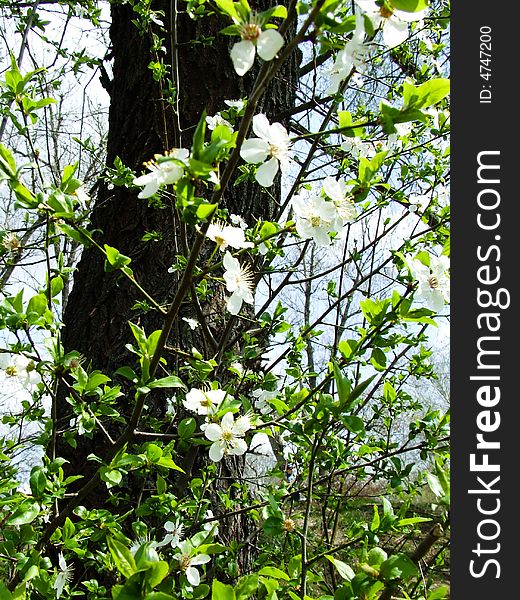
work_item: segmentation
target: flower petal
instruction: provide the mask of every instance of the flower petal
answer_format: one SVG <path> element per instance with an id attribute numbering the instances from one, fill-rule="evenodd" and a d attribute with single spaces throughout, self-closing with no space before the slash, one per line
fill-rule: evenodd
<path id="1" fill-rule="evenodd" d="M 239 76 L 243 76 L 253 66 L 256 51 L 253 43 L 247 40 L 243 40 L 234 44 L 231 50 L 230 55 L 234 67 L 236 72 Z"/>
<path id="2" fill-rule="evenodd" d="M 248 448 L 247 444 L 244 439 L 240 438 L 235 438 L 234 441 L 234 447 L 229 450 L 229 454 L 232 455 L 242 455 L 246 452 Z"/>
<path id="3" fill-rule="evenodd" d="M 258 169 L 255 176 L 256 179 L 259 184 L 264 187 L 269 187 L 272 185 L 279 168 L 279 161 L 274 157 L 268 161 L 262 164 Z"/>
<path id="4" fill-rule="evenodd" d="M 233 315 L 238 315 L 240 311 L 243 301 L 241 295 L 235 292 L 228 298 L 226 306 L 228 311 Z"/>
<path id="5" fill-rule="evenodd" d="M 224 268 L 228 271 L 236 271 L 240 270 L 240 264 L 238 260 L 231 255 L 229 251 L 226 251 L 223 258 L 223 264 Z"/>
<path id="6" fill-rule="evenodd" d="M 219 440 L 222 436 L 222 429 L 219 424 L 211 423 L 206 428 L 204 431 L 206 438 L 214 442 Z"/>
<path id="7" fill-rule="evenodd" d="M 404 42 L 408 36 L 408 24 L 397 19 L 386 19 L 383 28 L 383 38 L 385 43 L 388 48 L 393 48 Z"/>
<path id="8" fill-rule="evenodd" d="M 267 29 L 261 33 L 257 41 L 257 51 L 259 55 L 263 60 L 268 61 L 272 60 L 283 46 L 284 44 L 284 40 L 280 33 L 273 29 Z"/>
<path id="9" fill-rule="evenodd" d="M 212 461 L 217 462 L 218 462 L 222 459 L 224 454 L 223 451 L 222 445 L 218 442 L 214 442 L 211 446 L 209 452 L 209 457 Z"/>
<path id="10" fill-rule="evenodd" d="M 204 554 L 203 553 L 195 556 L 190 561 L 192 565 L 199 565 L 208 563 L 211 559 L 210 555 Z"/>
<path id="11" fill-rule="evenodd" d="M 271 131 L 270 133 L 271 126 L 265 114 L 259 113 L 253 117 L 252 123 L 252 127 L 255 134 L 261 138 L 265 140 L 270 140 Z"/>
<path id="12" fill-rule="evenodd" d="M 269 156 L 269 145 L 265 140 L 257 138 L 251 138 L 243 142 L 240 151 L 240 155 L 247 163 L 259 163 L 264 161 Z"/>
<path id="13" fill-rule="evenodd" d="M 408 22 L 412 22 L 421 20 L 427 15 L 429 11 L 428 7 L 418 11 L 412 12 L 396 9 L 393 14 L 393 15 L 403 21 Z"/>
<path id="14" fill-rule="evenodd" d="M 197 587 L 199 585 L 200 581 L 200 576 L 198 570 L 195 568 L 190 566 L 186 570 L 186 577 L 188 581 L 193 587 Z"/>

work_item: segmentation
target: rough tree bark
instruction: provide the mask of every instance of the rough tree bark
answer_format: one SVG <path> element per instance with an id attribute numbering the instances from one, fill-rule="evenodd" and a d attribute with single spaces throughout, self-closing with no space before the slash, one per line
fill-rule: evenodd
<path id="1" fill-rule="evenodd" d="M 162 102 L 159 86 L 152 78 L 148 65 L 151 59 L 149 36 L 141 36 L 131 21 L 135 16 L 130 6 L 114 4 L 112 8 L 111 38 L 113 63 L 107 156 L 107 165 L 112 165 L 116 155 L 126 165 L 140 173 L 144 162 L 174 146 L 190 147 L 192 133 L 204 108 L 210 116 L 224 107 L 223 100 L 246 97 L 253 87 L 255 70 L 242 79 L 236 75 L 229 57 L 229 45 L 236 40 L 216 33 L 224 24 L 216 18 L 193 21 L 185 14 L 174 15 L 175 2 L 162 0 L 154 2 L 153 8 L 165 12 L 164 22 L 170 30 L 164 41 L 170 58 L 164 61 L 174 65 L 177 52 L 179 80 L 179 114 L 177 119 L 170 106 Z M 154 312 L 140 315 L 131 309 L 139 297 L 135 289 L 116 273 L 105 273 L 103 256 L 94 248 L 86 248 L 82 255 L 64 316 L 63 343 L 66 351 L 77 350 L 86 357 L 86 364 L 111 376 L 118 367 L 133 360 L 124 345 L 133 342 L 128 319 L 140 324 L 148 333 L 162 326 L 160 315 Z M 133 192 L 123 187 L 110 189 L 105 184 L 101 188 L 92 216 L 92 227 L 102 231 L 98 239 L 132 258 L 132 268 L 137 280 L 159 302 L 167 304 L 175 292 L 178 279 L 166 273 L 175 254 L 183 251 L 179 243 L 179 223 L 172 204 L 161 209 L 151 208 Z M 264 112 L 271 118 L 293 106 L 297 81 L 298 55 L 294 52 L 287 64 L 270 85 L 256 112 Z M 225 195 L 224 207 L 250 221 L 252 217 L 270 219 L 275 203 L 256 185 L 247 183 L 230 187 Z M 58 436 L 57 454 L 68 459 L 70 472 L 91 475 L 97 466 L 86 458 L 91 452 L 103 457 L 106 440 L 97 432 L 91 440 L 83 438 L 74 451 Z M 171 336 L 170 345 L 191 348 L 194 334 L 179 321 Z M 61 393 L 58 404 L 58 423 L 61 430 L 67 427 L 70 419 L 70 407 Z M 164 397 L 154 393 L 152 410 L 159 414 L 164 410 Z M 142 242 L 142 234 L 152 230 L 161 232 L 161 241 Z M 239 519 L 227 531 L 236 538 L 245 535 Z M 106 490 L 100 490 L 90 500 L 99 507 L 106 499 Z M 216 297 L 213 309 L 216 315 L 224 314 L 222 299 Z M 194 316 L 193 308 L 188 301 L 182 308 L 181 316 Z M 118 408 L 127 417 L 131 407 L 127 397 Z M 202 37 L 215 36 L 211 45 L 197 43 Z M 272 4 L 263 0 L 254 7 L 260 10 Z M 279 182 L 269 190 L 276 197 L 280 192 Z M 212 323 L 217 330 L 220 322 L 216 319 Z"/>

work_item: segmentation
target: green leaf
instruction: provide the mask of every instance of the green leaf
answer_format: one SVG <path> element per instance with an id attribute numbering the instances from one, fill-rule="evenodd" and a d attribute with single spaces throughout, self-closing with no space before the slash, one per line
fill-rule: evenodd
<path id="1" fill-rule="evenodd" d="M 273 536 L 280 535 L 283 531 L 283 520 L 279 517 L 273 516 L 269 516 L 263 523 L 263 527 L 264 531 L 267 536 Z"/>
<path id="2" fill-rule="evenodd" d="M 333 363 L 333 368 L 334 376 L 336 383 L 340 407 L 343 407 L 347 402 L 349 398 L 351 392 L 351 388 L 349 379 L 343 375 L 339 367 L 335 361 Z"/>
<path id="3" fill-rule="evenodd" d="M 347 410 L 351 410 L 356 405 L 362 394 L 376 376 L 375 374 L 366 380 L 362 382 L 354 388 L 350 394 L 347 402 L 345 408 Z"/>
<path id="4" fill-rule="evenodd" d="M 158 460 L 156 464 L 159 466 L 169 469 L 175 470 L 181 472 L 181 473 L 185 473 L 185 471 L 174 462 L 171 458 L 172 457 L 163 456 Z"/>
<path id="5" fill-rule="evenodd" d="M 13 514 L 7 519 L 6 523 L 7 525 L 16 526 L 24 525 L 32 522 L 38 515 L 40 511 L 40 507 L 38 503 L 33 501 L 24 501 L 21 505 L 17 507 Z"/>
<path id="6" fill-rule="evenodd" d="M 402 527 L 419 523 L 429 522 L 433 520 L 431 518 L 421 517 L 412 517 L 408 518 L 402 519 L 397 522 L 397 527 Z"/>
<path id="7" fill-rule="evenodd" d="M 401 553 L 392 556 L 382 563 L 380 567 L 380 572 L 383 578 L 388 581 L 395 579 L 406 579 L 420 575 L 417 567 L 409 557 L 405 553 Z"/>
<path id="8" fill-rule="evenodd" d="M 124 377 L 130 381 L 134 382 L 134 383 L 138 381 L 138 377 L 134 370 L 128 366 L 123 366 L 116 370 L 114 374 L 117 375 Z"/>
<path id="9" fill-rule="evenodd" d="M 0 600 L 10 600 L 14 599 L 12 594 L 2 581 L 0 581 Z"/>
<path id="10" fill-rule="evenodd" d="M 63 289 L 64 285 L 64 282 L 62 277 L 58 275 L 58 276 L 53 277 L 51 280 L 51 294 L 53 298 L 59 294 Z"/>
<path id="11" fill-rule="evenodd" d="M 105 244 L 104 246 L 106 254 L 105 271 L 110 272 L 121 268 L 131 263 L 131 258 L 128 257 L 122 254 L 115 248 Z"/>
<path id="12" fill-rule="evenodd" d="M 114 561 L 116 567 L 121 574 L 127 578 L 131 577 L 135 573 L 137 569 L 135 561 L 129 549 L 119 541 L 107 535 L 107 545 Z"/>
<path id="13" fill-rule="evenodd" d="M 408 108 L 421 109 L 431 106 L 439 102 L 449 94 L 450 90 L 450 80 L 443 78 L 436 78 L 425 82 L 417 87 L 408 81 L 405 81 L 403 85 L 403 108 L 408 109 Z"/>
<path id="14" fill-rule="evenodd" d="M 282 579 L 288 581 L 290 580 L 290 576 L 283 571 L 275 567 L 266 566 L 261 569 L 258 572 L 259 575 L 262 575 L 276 579 Z"/>
<path id="15" fill-rule="evenodd" d="M 364 434 L 365 431 L 363 419 L 357 416 L 352 415 L 348 415 L 343 417 L 343 421 L 348 430 L 356 434 Z"/>
<path id="16" fill-rule="evenodd" d="M 178 433 L 180 438 L 186 439 L 191 437 L 195 431 L 197 426 L 196 421 L 193 417 L 189 417 L 182 420 L 181 421 L 178 426 Z"/>
<path id="17" fill-rule="evenodd" d="M 216 4 L 221 11 L 229 16 L 234 22 L 238 24 L 240 20 L 239 16 L 235 7 L 235 3 L 230 0 L 215 0 Z"/>
<path id="18" fill-rule="evenodd" d="M 37 497 L 42 495 L 46 488 L 47 483 L 47 479 L 44 471 L 42 467 L 33 467 L 30 477 L 30 485 L 33 495 Z"/>
<path id="19" fill-rule="evenodd" d="M 350 359 L 356 351 L 358 344 L 356 341 L 351 339 L 352 340 L 341 340 L 338 345 L 338 349 L 346 360 Z"/>
<path id="20" fill-rule="evenodd" d="M 236 600 L 248 600 L 252 596 L 253 596 L 258 588 L 259 583 L 259 579 L 258 574 L 250 574 L 242 577 L 235 586 L 235 594 Z"/>
<path id="21" fill-rule="evenodd" d="M 155 444 L 149 443 L 146 447 L 145 454 L 149 462 L 153 463 L 157 463 L 162 456 L 163 456 L 163 452 L 161 448 Z"/>
<path id="22" fill-rule="evenodd" d="M 169 566 L 168 562 L 164 561 L 159 561 L 152 564 L 147 570 L 145 574 L 145 579 L 148 584 L 153 588 L 160 584 L 168 574 L 169 570 Z"/>
<path id="23" fill-rule="evenodd" d="M 235 592 L 232 586 L 222 583 L 215 579 L 214 579 L 212 583 L 212 600 L 235 600 Z"/>
<path id="24" fill-rule="evenodd" d="M 377 370 L 382 371 L 386 368 L 386 356 L 384 352 L 379 348 L 374 348 L 372 351 L 370 361 L 371 363 Z"/>
<path id="25" fill-rule="evenodd" d="M 432 591 L 430 591 L 427 597 L 427 600 L 444 600 L 449 598 L 449 587 L 445 586 L 442 586 Z"/>
<path id="26" fill-rule="evenodd" d="M 207 218 L 212 215 L 215 210 L 217 206 L 217 204 L 205 203 L 201 203 L 197 208 L 196 214 L 199 219 L 203 220 Z"/>
<path id="27" fill-rule="evenodd" d="M 324 555 L 335 567 L 342 578 L 348 581 L 351 581 L 355 575 L 355 573 L 351 567 L 344 562 L 333 557 L 329 555 Z"/>
<path id="28" fill-rule="evenodd" d="M 146 386 L 151 389 L 160 388 L 181 388 L 186 389 L 182 381 L 177 376 L 171 375 L 166 377 L 152 381 L 146 383 Z"/>
<path id="29" fill-rule="evenodd" d="M 417 12 L 427 8 L 428 4 L 428 0 L 389 0 L 390 4 L 396 9 L 401 10 L 407 12 Z"/>
<path id="30" fill-rule="evenodd" d="M 27 308 L 27 314 L 34 313 L 40 316 L 46 311 L 47 307 L 47 299 L 44 293 L 39 293 L 31 298 L 28 303 Z"/>
<path id="31" fill-rule="evenodd" d="M 206 129 L 206 119 L 207 113 L 204 109 L 196 129 L 193 135 L 192 148 L 191 155 L 194 160 L 199 160 L 204 148 L 204 141 Z"/>

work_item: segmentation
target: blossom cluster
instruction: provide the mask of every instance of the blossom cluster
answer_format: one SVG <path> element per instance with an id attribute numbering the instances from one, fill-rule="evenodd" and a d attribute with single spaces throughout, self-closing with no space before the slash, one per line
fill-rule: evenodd
<path id="1" fill-rule="evenodd" d="M 311 239 L 319 246 L 329 246 L 334 238 L 350 223 L 356 219 L 357 213 L 353 198 L 345 182 L 328 176 L 323 183 L 321 195 L 316 194 L 306 195 L 296 195 L 292 201 L 292 206 L 296 219 L 296 231 L 302 239 Z"/>

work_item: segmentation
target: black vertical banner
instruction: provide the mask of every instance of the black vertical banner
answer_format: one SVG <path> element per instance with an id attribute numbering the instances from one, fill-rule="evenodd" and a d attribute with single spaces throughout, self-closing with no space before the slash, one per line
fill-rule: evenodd
<path id="1" fill-rule="evenodd" d="M 451 23 L 452 131 L 451 205 L 452 221 L 451 280 L 452 284 L 451 321 L 452 492 L 451 533 L 452 600 L 480 600 L 520 597 L 520 568 L 512 566 L 520 538 L 519 518 L 514 512 L 518 506 L 519 409 L 520 352 L 516 343 L 520 329 L 518 322 L 518 289 L 513 284 L 519 269 L 519 183 L 520 167 L 518 89 L 518 61 L 520 36 L 516 24 L 507 17 L 506 3 L 477 1 L 453 2 Z"/>

